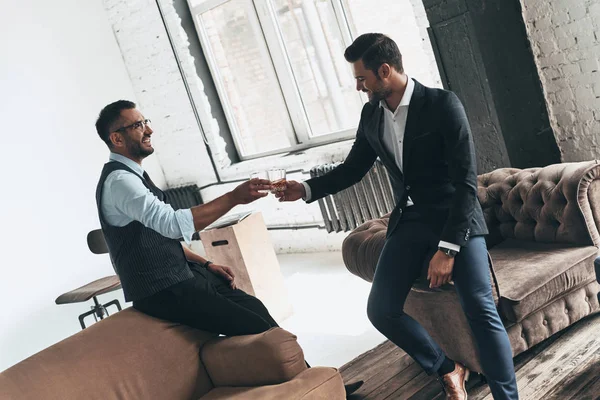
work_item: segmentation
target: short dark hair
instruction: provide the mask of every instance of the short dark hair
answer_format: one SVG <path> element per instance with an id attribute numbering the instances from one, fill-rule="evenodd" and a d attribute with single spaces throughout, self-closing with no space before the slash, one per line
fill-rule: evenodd
<path id="1" fill-rule="evenodd" d="M 365 68 L 371 70 L 378 76 L 378 69 L 383 63 L 387 63 L 401 73 L 404 72 L 402 61 L 402 56 L 397 45 L 392 39 L 385 35 L 380 33 L 368 33 L 362 35 L 355 39 L 353 43 L 345 50 L 344 56 L 347 61 L 352 63 L 362 59 Z"/>
<path id="2" fill-rule="evenodd" d="M 96 129 L 99 136 L 109 147 L 113 147 L 110 138 L 110 133 L 115 129 L 114 124 L 118 122 L 121 116 L 121 112 L 124 110 L 132 109 L 136 108 L 136 103 L 126 100 L 119 100 L 106 106 L 102 109 L 96 122 Z"/>

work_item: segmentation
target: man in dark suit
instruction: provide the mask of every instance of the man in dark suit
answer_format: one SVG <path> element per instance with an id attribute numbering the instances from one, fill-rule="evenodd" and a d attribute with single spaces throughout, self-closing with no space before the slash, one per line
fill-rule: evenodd
<path id="1" fill-rule="evenodd" d="M 277 194 L 281 201 L 294 201 L 301 198 L 309 202 L 340 191 L 360 181 L 379 157 L 387 168 L 392 184 L 396 205 L 390 217 L 385 246 L 378 262 L 368 303 L 367 314 L 376 328 L 415 359 L 430 374 L 437 373 L 449 399 L 467 399 L 464 381 L 468 378 L 468 369 L 449 359 L 419 323 L 403 312 L 404 303 L 412 285 L 428 260 L 428 278 L 433 289 L 453 280 L 477 343 L 483 368 L 495 399 L 518 399 L 510 342 L 493 302 L 484 235 L 488 233 L 476 194 L 477 188 L 476 160 L 470 127 L 462 104 L 455 94 L 446 90 L 427 88 L 404 74 L 401 54 L 395 42 L 385 35 L 372 33 L 360 36 L 346 49 L 345 59 L 352 64 L 358 90 L 367 93 L 370 101 L 363 107 L 355 142 L 345 161 L 328 174 L 302 182 L 289 181 L 286 191 Z"/>

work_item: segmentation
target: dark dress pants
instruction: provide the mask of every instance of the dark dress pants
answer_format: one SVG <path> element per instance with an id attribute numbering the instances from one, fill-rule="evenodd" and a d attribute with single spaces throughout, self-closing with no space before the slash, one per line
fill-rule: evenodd
<path id="1" fill-rule="evenodd" d="M 174 285 L 151 296 L 133 303 L 134 308 L 154 317 L 179 323 L 210 332 L 230 336 L 260 333 L 278 325 L 260 300 L 239 289 L 232 289 L 227 281 L 197 264 L 189 263 L 194 277 Z"/>
<path id="2" fill-rule="evenodd" d="M 367 307 L 368 317 L 375 327 L 391 341 L 400 347 L 419 363 L 428 374 L 433 374 L 438 370 L 445 357 L 443 351 L 422 326 L 403 311 L 405 301 L 412 285 L 438 248 L 439 238 L 415 213 L 411 213 L 408 209 L 392 235 L 387 239 L 377 265 Z M 471 238 L 456 256 L 453 271 L 453 280 L 462 306 L 475 338 L 483 370 L 495 399 L 517 399 L 518 395 L 510 342 L 493 301 L 489 272 L 486 243 L 482 235 Z"/>

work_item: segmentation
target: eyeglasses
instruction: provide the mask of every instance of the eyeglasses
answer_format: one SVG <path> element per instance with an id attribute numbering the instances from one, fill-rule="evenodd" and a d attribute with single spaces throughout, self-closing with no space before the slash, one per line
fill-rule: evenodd
<path id="1" fill-rule="evenodd" d="M 143 131 L 145 130 L 146 126 L 150 127 L 151 125 L 151 120 L 149 119 L 143 119 L 145 120 L 135 122 L 135 123 L 116 129 L 115 131 L 119 132 L 123 132 L 131 128 L 135 129 L 136 130 L 140 129 Z"/>

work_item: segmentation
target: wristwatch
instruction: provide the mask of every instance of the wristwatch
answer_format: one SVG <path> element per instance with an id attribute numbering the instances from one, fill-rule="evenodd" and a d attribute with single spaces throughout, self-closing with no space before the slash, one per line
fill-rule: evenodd
<path id="1" fill-rule="evenodd" d="M 437 248 L 447 256 L 451 258 L 454 258 L 458 252 L 454 250 L 442 247 L 439 247 Z"/>

